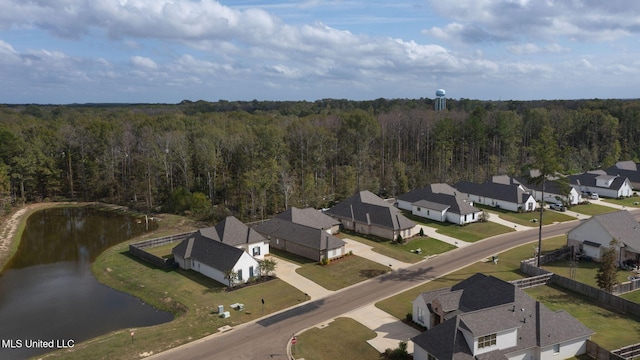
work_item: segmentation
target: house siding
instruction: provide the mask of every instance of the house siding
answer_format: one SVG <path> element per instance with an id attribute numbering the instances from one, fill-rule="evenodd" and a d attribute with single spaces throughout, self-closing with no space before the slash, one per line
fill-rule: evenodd
<path id="1" fill-rule="evenodd" d="M 586 240 L 600 244 L 605 247 L 608 247 L 611 240 L 611 237 L 605 229 L 596 221 L 588 221 L 568 232 L 567 241 L 567 246 L 574 246 L 577 251 L 583 243 Z M 583 250 L 586 255 L 598 260 L 600 259 L 600 250 L 589 246 L 583 246 Z"/>
<path id="2" fill-rule="evenodd" d="M 586 340 L 591 337 L 585 337 L 566 342 L 560 344 L 560 353 L 553 353 L 553 346 L 542 348 L 540 354 L 540 360 L 563 359 L 570 358 L 586 353 Z"/>
<path id="3" fill-rule="evenodd" d="M 412 209 L 412 214 L 418 216 L 436 221 L 443 222 L 447 220 L 448 213 L 446 210 L 440 211 L 435 210 L 417 206 L 413 205 L 411 211 Z"/>

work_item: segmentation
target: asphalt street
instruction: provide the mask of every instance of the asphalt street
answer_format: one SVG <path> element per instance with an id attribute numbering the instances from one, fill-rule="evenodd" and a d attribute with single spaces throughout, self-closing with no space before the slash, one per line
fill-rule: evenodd
<path id="1" fill-rule="evenodd" d="M 168 359 L 236 359 L 240 360 L 269 359 L 287 359 L 286 349 L 288 341 L 293 334 L 368 304 L 373 303 L 431 280 L 435 279 L 473 263 L 518 246 L 538 240 L 538 228 L 529 230 L 514 232 L 493 237 L 454 250 L 429 259 L 407 268 L 394 271 L 335 293 L 327 297 L 301 305 L 251 323 L 241 325 L 228 332 L 213 335 L 153 356 L 153 360 Z M 543 227 L 543 238 L 565 234 L 578 224 L 578 220 Z"/>

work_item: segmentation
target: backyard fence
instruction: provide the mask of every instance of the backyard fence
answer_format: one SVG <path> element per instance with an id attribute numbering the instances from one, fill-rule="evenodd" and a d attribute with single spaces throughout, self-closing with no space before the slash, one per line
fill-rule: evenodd
<path id="1" fill-rule="evenodd" d="M 185 233 L 147 240 L 129 245 L 129 253 L 133 256 L 147 262 L 162 268 L 170 268 L 175 267 L 176 264 L 173 258 L 162 258 L 144 250 L 146 249 L 161 246 L 166 244 L 179 242 L 190 236 L 194 232 Z"/>
<path id="2" fill-rule="evenodd" d="M 628 359 L 615 354 L 601 347 L 596 343 L 592 342 L 591 340 L 587 340 L 587 352 L 586 350 L 587 355 L 594 359 L 599 360 L 628 360 Z"/>
<path id="3" fill-rule="evenodd" d="M 628 346 L 612 351 L 612 353 L 622 358 L 627 359 L 632 359 L 638 357 L 640 357 L 640 344 L 636 344 Z"/>

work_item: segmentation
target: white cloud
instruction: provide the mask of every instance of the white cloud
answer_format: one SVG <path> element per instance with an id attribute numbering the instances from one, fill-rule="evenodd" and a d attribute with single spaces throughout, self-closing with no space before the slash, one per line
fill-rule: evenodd
<path id="1" fill-rule="evenodd" d="M 153 70 L 158 69 L 158 64 L 151 59 L 146 57 L 137 56 L 133 56 L 131 59 L 132 64 L 137 67 L 140 68 L 151 69 Z"/>

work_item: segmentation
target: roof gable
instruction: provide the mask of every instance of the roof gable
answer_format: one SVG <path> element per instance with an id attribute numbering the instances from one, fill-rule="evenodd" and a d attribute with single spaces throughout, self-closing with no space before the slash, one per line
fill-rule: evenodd
<path id="1" fill-rule="evenodd" d="M 522 184 L 516 183 L 507 184 L 488 181 L 483 183 L 476 183 L 465 181 L 460 181 L 454 185 L 455 188 L 462 192 L 479 196 L 500 200 L 506 201 L 517 204 L 521 204 L 527 201 L 532 196 L 527 191 Z"/>
<path id="2" fill-rule="evenodd" d="M 294 223 L 284 219 L 276 217 L 258 225 L 253 229 L 266 236 L 270 236 L 299 244 L 309 248 L 318 250 L 335 249 L 345 246 L 346 244 L 343 240 L 320 229 Z"/>
<path id="3" fill-rule="evenodd" d="M 233 246 L 239 246 L 245 244 L 251 244 L 267 241 L 264 237 L 254 230 L 250 228 L 233 216 L 228 216 L 213 227 L 205 228 L 197 231 L 204 237 Z"/>
<path id="4" fill-rule="evenodd" d="M 203 236 L 198 232 L 192 234 L 172 249 L 172 254 L 177 255 L 185 259 L 194 259 L 213 268 L 223 272 L 233 268 L 245 251 L 235 247 Z"/>
<path id="5" fill-rule="evenodd" d="M 306 208 L 300 209 L 295 207 L 291 207 L 276 216 L 276 217 L 293 223 L 319 229 L 325 230 L 339 224 L 339 221 L 313 208 Z"/>
<path id="6" fill-rule="evenodd" d="M 347 219 L 352 221 L 397 230 L 409 229 L 415 227 L 416 224 L 401 214 L 400 210 L 368 191 L 362 191 L 357 194 L 337 204 L 325 213 L 338 218 Z"/>

